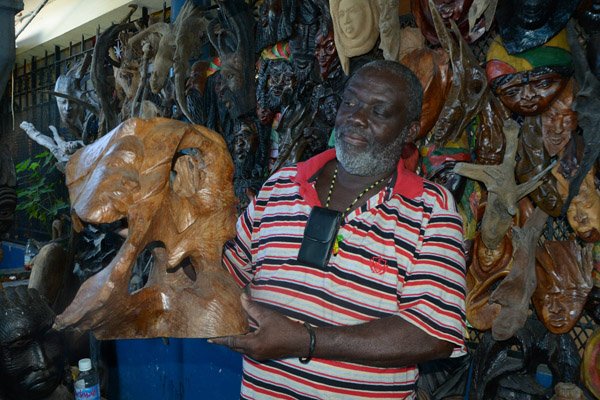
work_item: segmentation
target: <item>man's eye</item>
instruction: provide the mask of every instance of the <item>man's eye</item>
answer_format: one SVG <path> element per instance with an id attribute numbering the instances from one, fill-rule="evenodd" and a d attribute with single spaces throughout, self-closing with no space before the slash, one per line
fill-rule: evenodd
<path id="1" fill-rule="evenodd" d="M 544 89 L 550 87 L 552 83 L 552 81 L 548 79 L 544 79 L 544 80 L 539 81 L 536 85 L 537 88 Z"/>

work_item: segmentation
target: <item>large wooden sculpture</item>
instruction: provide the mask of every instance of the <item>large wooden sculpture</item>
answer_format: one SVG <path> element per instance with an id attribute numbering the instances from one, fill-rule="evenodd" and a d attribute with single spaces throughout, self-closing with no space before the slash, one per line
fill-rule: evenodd
<path id="1" fill-rule="evenodd" d="M 495 340 L 505 340 L 511 337 L 525 325 L 529 310 L 530 299 L 537 285 L 535 265 L 535 253 L 530 250 L 535 247 L 545 225 L 548 215 L 539 208 L 536 208 L 527 220 L 522 228 L 513 227 L 512 237 L 514 252 L 512 268 L 509 273 L 500 283 L 490 296 L 490 302 L 501 305 L 500 311 L 492 324 L 492 335 Z"/>
<path id="2" fill-rule="evenodd" d="M 591 245 L 587 245 L 582 248 L 574 241 L 547 241 L 536 250 L 538 286 L 533 294 L 533 303 L 538 315 L 550 332 L 557 333 L 565 333 L 570 331 L 580 318 L 587 296 L 592 287 L 591 271 L 592 267 L 592 250 Z"/>
<path id="3" fill-rule="evenodd" d="M 441 16 L 433 4 L 433 0 L 429 0 L 433 20 L 441 45 L 449 53 L 452 75 L 452 82 L 446 98 L 444 106 L 435 125 L 432 130 L 433 139 L 438 142 L 443 143 L 449 140 L 456 140 L 470 122 L 483 108 L 488 97 L 489 89 L 484 71 L 480 66 L 472 51 L 460 34 L 454 20 L 450 20 L 452 35 L 445 26 Z"/>
<path id="4" fill-rule="evenodd" d="M 231 182 L 233 173 L 232 162 L 222 138 L 216 133 L 205 128 L 167 119 L 143 120 L 132 119 L 125 122 L 106 136 L 76 153 L 68 163 L 66 173 L 72 207 L 72 216 L 75 228 L 81 231 L 83 224 L 108 224 L 119 229 L 128 228 L 127 238 L 110 264 L 84 282 L 72 303 L 56 320 L 56 327 L 63 328 L 92 329 L 98 338 L 169 337 L 212 337 L 245 332 L 246 324 L 239 300 L 240 291 L 220 264 L 222 244 L 234 235 L 235 205 Z M 140 290 L 130 293 L 128 289 L 132 266 L 145 249 L 151 252 L 154 264 L 146 285 Z"/>
<path id="5" fill-rule="evenodd" d="M 517 147 L 517 138 L 519 127 L 517 123 L 511 120 L 504 120 L 504 131 L 506 138 L 506 149 L 502 164 L 498 165 L 482 165 L 459 163 L 454 167 L 456 172 L 467 177 L 483 182 L 487 188 L 488 194 L 487 205 L 482 219 L 481 230 L 481 236 L 484 243 L 489 249 L 496 249 L 503 237 L 511 227 L 513 218 L 517 210 L 517 201 L 539 186 L 541 177 L 549 171 L 553 164 L 535 176 L 528 182 L 517 185 L 515 181 L 514 172 L 516 164 L 515 158 Z"/>

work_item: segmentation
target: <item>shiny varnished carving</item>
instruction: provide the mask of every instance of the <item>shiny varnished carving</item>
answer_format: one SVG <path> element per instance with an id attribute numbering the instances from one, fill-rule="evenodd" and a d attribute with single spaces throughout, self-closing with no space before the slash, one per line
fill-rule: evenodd
<path id="1" fill-rule="evenodd" d="M 56 326 L 62 328 L 92 329 L 98 338 L 167 337 L 211 337 L 243 332 L 246 328 L 239 300 L 239 290 L 225 270 L 221 267 L 221 252 L 223 243 L 234 235 L 235 205 L 232 186 L 233 166 L 223 139 L 216 133 L 205 128 L 167 119 L 141 120 L 132 119 L 127 121 L 98 141 L 75 154 L 67 165 L 66 178 L 71 200 L 74 225 L 77 230 L 85 223 L 129 229 L 127 238 L 112 262 L 102 270 L 85 281 L 70 306 L 57 318 Z M 154 264 L 144 289 L 129 293 L 128 289 L 132 266 L 144 250 L 151 251 Z"/>

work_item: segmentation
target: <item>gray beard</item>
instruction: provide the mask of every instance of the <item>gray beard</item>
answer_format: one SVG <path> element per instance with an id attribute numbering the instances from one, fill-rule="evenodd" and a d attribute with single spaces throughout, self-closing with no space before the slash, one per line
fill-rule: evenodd
<path id="1" fill-rule="evenodd" d="M 384 145 L 374 142 L 370 137 L 368 147 L 363 151 L 358 151 L 351 145 L 345 142 L 341 138 L 342 133 L 336 130 L 335 141 L 336 156 L 342 167 L 349 173 L 353 175 L 364 176 L 377 176 L 391 173 L 397 166 L 408 130 L 406 127 L 401 133 L 393 142 L 388 145 Z"/>

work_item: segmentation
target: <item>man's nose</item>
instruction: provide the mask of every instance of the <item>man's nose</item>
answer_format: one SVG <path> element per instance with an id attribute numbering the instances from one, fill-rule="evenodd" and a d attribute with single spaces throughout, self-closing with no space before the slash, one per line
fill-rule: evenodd
<path id="1" fill-rule="evenodd" d="M 553 313 L 559 313 L 563 311 L 563 307 L 561 302 L 558 296 L 550 296 L 548 310 Z"/>
<path id="2" fill-rule="evenodd" d="M 354 110 L 350 113 L 349 120 L 353 125 L 357 126 L 366 127 L 368 124 L 367 111 L 365 107 L 356 106 Z"/>
<path id="3" fill-rule="evenodd" d="M 575 221 L 582 225 L 586 223 L 588 219 L 588 215 L 586 211 L 581 207 L 577 205 L 576 206 L 576 212 L 574 217 Z"/>

